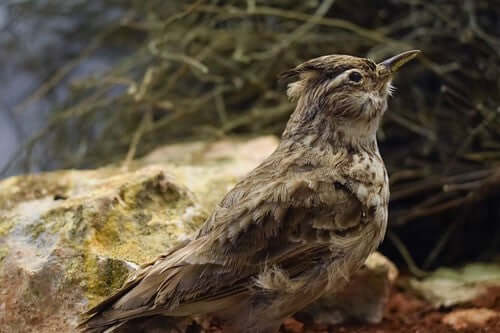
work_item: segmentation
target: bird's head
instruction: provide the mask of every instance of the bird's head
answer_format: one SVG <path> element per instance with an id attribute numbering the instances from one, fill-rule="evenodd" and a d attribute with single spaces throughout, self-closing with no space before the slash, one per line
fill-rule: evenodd
<path id="1" fill-rule="evenodd" d="M 288 125 L 285 134 L 294 134 L 291 132 L 302 132 L 324 122 L 341 129 L 346 134 L 354 137 L 373 136 L 377 130 L 380 119 L 387 107 L 387 99 L 391 94 L 393 90 L 391 83 L 394 73 L 400 69 L 403 65 L 418 55 L 421 51 L 413 50 L 402 53 L 377 64 L 369 59 L 343 55 L 328 55 L 310 60 L 282 74 L 283 78 L 292 81 L 288 86 L 287 93 L 291 100 L 297 101 L 297 108 Z"/>

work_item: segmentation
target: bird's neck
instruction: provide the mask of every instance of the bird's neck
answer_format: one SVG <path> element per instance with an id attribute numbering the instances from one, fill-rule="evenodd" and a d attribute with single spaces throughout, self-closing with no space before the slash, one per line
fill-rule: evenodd
<path id="1" fill-rule="evenodd" d="M 369 122 L 347 121 L 334 121 L 330 112 L 325 112 L 316 106 L 310 106 L 306 109 L 307 106 L 303 105 L 299 101 L 296 111 L 292 115 L 287 125 L 282 138 L 283 142 L 299 143 L 311 148 L 317 146 L 329 146 L 334 150 L 339 147 L 349 147 L 356 150 L 374 149 L 378 152 L 376 137 L 376 132 L 379 125 L 379 118 L 373 119 Z"/>

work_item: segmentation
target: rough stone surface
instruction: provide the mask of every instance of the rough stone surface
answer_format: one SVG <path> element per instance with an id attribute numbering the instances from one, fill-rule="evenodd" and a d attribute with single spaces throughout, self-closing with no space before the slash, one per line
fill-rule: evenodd
<path id="1" fill-rule="evenodd" d="M 140 264 L 150 261 L 190 235 L 203 221 L 212 208 L 237 181 L 273 151 L 279 141 L 273 137 L 262 137 L 245 141 L 225 140 L 213 143 L 192 143 L 167 146 L 132 164 L 126 170 L 118 166 L 86 171 L 72 170 L 14 177 L 0 181 L 0 308 L 0 332 L 72 332 L 81 312 L 119 288 L 126 276 Z M 376 321 L 385 301 L 385 295 L 392 265 L 379 258 L 378 264 L 370 266 L 370 261 L 360 275 L 357 285 L 344 295 L 343 301 L 352 297 L 348 304 L 359 308 L 355 315 L 344 307 L 337 310 L 341 318 L 355 318 L 371 321 Z M 333 299 L 330 295 L 317 306 L 318 312 L 309 311 L 315 319 L 318 313 L 324 318 L 324 309 L 328 309 Z M 368 298 L 362 297 L 364 290 L 373 290 Z"/>
<path id="2" fill-rule="evenodd" d="M 436 307 L 449 307 L 469 302 L 487 293 L 490 288 L 500 286 L 500 265 L 493 263 L 471 263 L 459 269 L 445 268 L 440 268 L 425 278 L 420 280 L 414 279 L 410 280 L 410 287 L 420 296 L 432 304 Z"/>
<path id="3" fill-rule="evenodd" d="M 500 315 L 499 313 L 493 310 L 484 308 L 475 308 L 473 309 L 461 309 L 455 310 L 447 314 L 442 318 L 442 322 L 452 327 L 457 330 L 462 330 L 472 326 L 473 327 L 482 327 L 490 320 L 494 318 L 498 318 Z"/>

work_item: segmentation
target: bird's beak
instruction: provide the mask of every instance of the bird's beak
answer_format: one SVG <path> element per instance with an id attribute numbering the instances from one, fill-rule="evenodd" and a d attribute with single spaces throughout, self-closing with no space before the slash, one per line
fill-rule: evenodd
<path id="1" fill-rule="evenodd" d="M 385 60 L 378 64 L 378 66 L 380 69 L 388 74 L 392 74 L 396 72 L 405 64 L 416 57 L 416 56 L 422 52 L 419 50 L 410 50 L 412 51 L 407 51 L 397 55 Z"/>

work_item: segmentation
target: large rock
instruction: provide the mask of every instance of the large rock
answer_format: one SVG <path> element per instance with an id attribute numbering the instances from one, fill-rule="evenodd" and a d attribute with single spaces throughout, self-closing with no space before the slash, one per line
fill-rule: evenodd
<path id="1" fill-rule="evenodd" d="M 236 142 L 226 140 L 210 144 L 200 143 L 172 145 L 160 149 L 125 169 L 119 166 L 87 171 L 72 170 L 13 177 L 0 182 L 0 295 L 0 332 L 72 332 L 81 312 L 119 288 L 126 276 L 140 264 L 151 260 L 191 234 L 203 221 L 218 200 L 243 176 L 274 150 L 278 141 L 273 137 L 262 137 L 253 140 Z M 376 297 L 370 300 L 366 316 L 371 322 L 384 304 L 384 297 Z M 373 269 L 375 279 L 363 277 L 367 285 L 376 283 L 384 287 L 389 279 L 387 273 L 380 283 L 380 268 Z M 317 313 L 325 317 L 321 309 L 328 309 L 331 297 L 322 301 Z M 360 273 L 364 276 L 371 271 L 369 267 Z M 354 289 L 365 287 L 363 283 Z M 313 318 L 317 312 L 310 311 Z"/>

